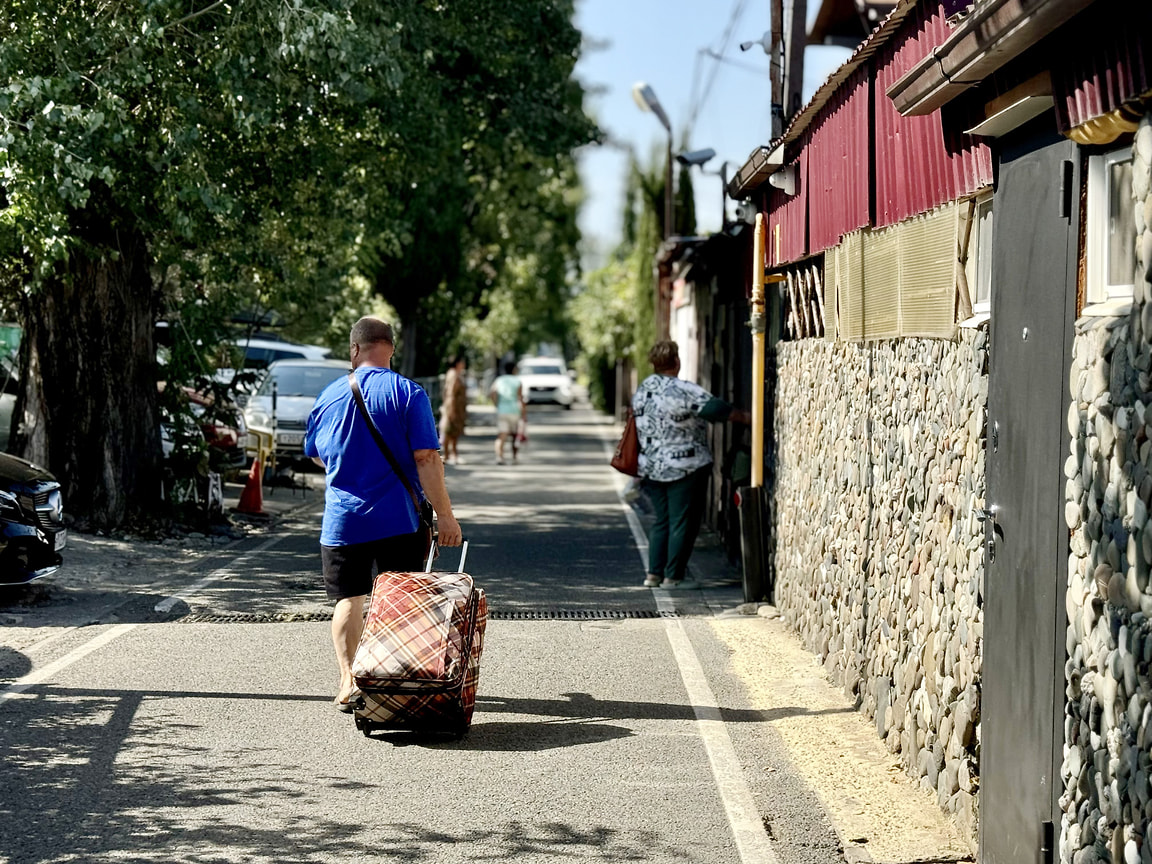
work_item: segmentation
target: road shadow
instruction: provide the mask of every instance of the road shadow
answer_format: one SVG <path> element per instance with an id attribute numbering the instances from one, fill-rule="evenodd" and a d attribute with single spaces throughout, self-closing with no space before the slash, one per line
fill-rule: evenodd
<path id="1" fill-rule="evenodd" d="M 57 600 L 57 596 L 61 590 L 48 581 L 38 581 L 34 582 L 12 585 L 0 585 L 0 611 L 24 611 L 49 604 Z"/>
<path id="2" fill-rule="evenodd" d="M 398 746 L 414 746 L 445 750 L 535 752 L 603 742 L 635 735 L 634 730 L 610 721 L 674 721 L 713 720 L 729 723 L 769 723 L 790 717 L 853 713 L 852 708 L 833 708 L 814 711 L 796 706 L 765 710 L 720 708 L 669 703 L 637 702 L 598 699 L 586 693 L 566 693 L 559 699 L 518 698 L 479 696 L 476 705 L 477 715 L 469 732 L 460 739 L 409 731 L 376 731 L 367 737 Z M 515 714 L 530 715 L 538 719 L 520 721 L 484 720 L 485 714 Z"/>
<path id="3" fill-rule="evenodd" d="M 475 722 L 465 736 L 458 738 L 425 734 L 409 731 L 384 731 L 371 733 L 368 737 L 400 747 L 414 746 L 432 749 L 492 752 L 537 752 L 606 742 L 635 736 L 634 730 L 590 719 L 549 720 L 539 719 L 534 721 L 509 721 Z"/>
<path id="4" fill-rule="evenodd" d="M 0 647 L 0 681 L 11 681 L 22 677 L 32 671 L 33 665 L 30 659 L 21 652 L 9 647 Z"/>
<path id="5" fill-rule="evenodd" d="M 411 788 L 412 799 L 397 795 L 404 762 L 396 762 L 380 772 L 381 781 L 342 776 L 330 767 L 320 772 L 285 762 L 282 744 L 263 735 L 195 739 L 204 724 L 191 722 L 181 706 L 140 708 L 146 699 L 173 697 L 270 700 L 267 716 L 290 717 L 286 702 L 327 701 L 327 697 L 283 694 L 168 692 L 35 686 L 0 710 L 0 849 L 7 864 L 122 861 L 197 864 L 207 861 L 275 861 L 279 864 L 311 864 L 318 861 L 442 862 L 451 847 L 471 849 L 469 860 L 503 862 L 521 859 L 597 861 L 692 860 L 690 849 L 670 845 L 656 832 L 616 829 L 585 819 L 494 822 L 481 828 L 454 829 L 451 819 L 414 818 L 408 814 L 427 809 L 428 800 Z M 447 765 L 445 783 L 463 783 L 468 767 Z M 474 729 L 480 744 L 486 734 L 507 737 L 495 723 L 492 730 Z"/>
<path id="6" fill-rule="evenodd" d="M 718 708 L 671 703 L 641 702 L 599 699 L 587 693 L 565 693 L 558 699 L 478 696 L 476 708 L 478 712 L 505 713 L 587 720 L 716 720 L 731 723 L 769 723 L 794 716 L 814 716 L 843 713 L 855 713 L 851 707 L 823 709 L 816 711 L 794 706 L 764 710 L 748 709 Z"/>

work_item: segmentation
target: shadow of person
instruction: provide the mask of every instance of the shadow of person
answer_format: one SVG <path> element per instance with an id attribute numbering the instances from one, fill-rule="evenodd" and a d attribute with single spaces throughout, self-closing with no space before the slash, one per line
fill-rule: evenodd
<path id="1" fill-rule="evenodd" d="M 7 647 L 0 647 L 0 680 L 12 680 L 20 678 L 32 671 L 32 661 L 24 654 L 14 649 Z"/>
<path id="2" fill-rule="evenodd" d="M 553 720 L 542 719 L 534 721 L 503 721 L 475 723 L 463 738 L 451 738 L 404 731 L 374 733 L 368 737 L 398 746 L 414 746 L 447 750 L 503 752 L 535 752 L 604 742 L 634 736 L 634 730 L 590 720 Z"/>

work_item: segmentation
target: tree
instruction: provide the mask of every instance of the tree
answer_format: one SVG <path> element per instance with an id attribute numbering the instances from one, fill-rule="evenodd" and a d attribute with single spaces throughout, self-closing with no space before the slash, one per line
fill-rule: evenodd
<path id="1" fill-rule="evenodd" d="M 567 344 L 572 326 L 568 308 L 579 269 L 579 232 L 576 219 L 581 196 L 574 160 L 568 155 L 552 168 L 534 171 L 519 183 L 522 190 L 511 190 L 521 202 L 489 199 L 484 211 L 494 224 L 481 229 L 489 235 L 508 237 L 503 245 L 491 244 L 492 259 L 499 262 L 490 285 L 482 291 L 478 302 L 466 315 L 457 347 L 471 352 L 474 356 L 494 359 L 510 352 L 524 353 L 542 342 Z"/>
<path id="2" fill-rule="evenodd" d="M 579 110 L 580 91 L 569 75 L 577 49 L 568 0 L 479 1 L 463 5 L 417 0 L 386 5 L 364 0 L 198 0 L 137 0 L 133 5 L 94 0 L 9 0 L 0 9 L 0 81 L 0 176 L 9 206 L 0 215 L 0 234 L 18 238 L 0 272 L 19 284 L 25 311 L 24 372 L 15 439 L 21 453 L 53 469 L 65 486 L 70 511 L 94 525 L 114 525 L 136 512 L 151 513 L 160 492 L 154 321 L 161 310 L 189 302 L 308 306 L 341 290 L 357 263 L 379 263 L 367 272 L 374 288 L 392 302 L 419 350 L 424 301 L 437 292 L 452 293 L 458 311 L 491 279 L 478 252 L 501 238 L 481 235 L 476 216 L 509 150 L 554 157 L 595 134 Z"/>
<path id="3" fill-rule="evenodd" d="M 593 402 L 600 408 L 610 408 L 605 396 L 613 390 L 617 363 L 627 362 L 642 373 L 647 372 L 647 351 L 655 338 L 653 260 L 662 238 L 664 174 L 661 155 L 656 154 L 647 168 L 632 160 L 625 197 L 625 224 L 632 242 L 623 241 L 606 265 L 588 275 L 572 304 L 572 314 L 581 348 L 581 362 L 588 375 Z"/>
<path id="4" fill-rule="evenodd" d="M 402 37 L 409 53 L 429 59 L 421 81 L 421 133 L 410 138 L 402 189 L 379 184 L 389 202 L 398 203 L 399 234 L 392 220 L 369 221 L 363 264 L 382 296 L 396 308 L 402 326 L 402 369 L 406 374 L 435 372 L 469 308 L 480 303 L 480 319 L 519 276 L 513 274 L 501 285 L 507 263 L 522 270 L 531 254 L 539 257 L 541 278 L 550 291 L 559 291 L 574 260 L 578 237 L 574 209 L 565 199 L 577 185 L 571 151 L 598 138 L 598 132 L 582 109 L 583 91 L 571 75 L 580 49 L 580 34 L 572 24 L 572 1 L 476 0 L 468 3 L 446 4 L 435 28 L 412 28 Z"/>

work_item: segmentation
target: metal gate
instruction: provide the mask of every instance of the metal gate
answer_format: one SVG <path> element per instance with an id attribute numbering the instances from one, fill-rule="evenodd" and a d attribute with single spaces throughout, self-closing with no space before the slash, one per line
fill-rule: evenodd
<path id="1" fill-rule="evenodd" d="M 988 424 L 984 656 L 981 716 L 981 859 L 984 864 L 1013 864 L 1050 860 L 1058 812 L 1065 649 L 1064 591 L 1069 539 L 1063 524 L 1063 465 L 1068 439 L 1065 423 L 1075 310 L 1079 164 L 1076 145 L 1056 135 L 1049 115 L 1003 141 L 993 207 L 994 235 Z"/>

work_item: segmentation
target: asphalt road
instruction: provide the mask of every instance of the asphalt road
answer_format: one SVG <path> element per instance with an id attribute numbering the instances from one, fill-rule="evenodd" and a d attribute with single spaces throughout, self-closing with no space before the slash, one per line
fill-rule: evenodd
<path id="1" fill-rule="evenodd" d="M 319 495 L 264 537 L 250 539 L 176 582 L 159 566 L 153 582 L 95 625 L 66 629 L 0 659 L 0 862 L 334 862 L 338 861 L 699 862 L 706 864 L 842 861 L 837 840 L 816 798 L 793 774 L 766 716 L 747 708 L 740 682 L 727 667 L 727 651 L 712 634 L 699 597 L 676 597 L 641 587 L 643 568 L 603 450 L 609 428 L 588 409 L 533 411 L 529 446 L 519 465 L 496 466 L 488 427 L 473 426 L 462 450 L 467 464 L 447 467 L 449 488 L 470 545 L 467 568 L 489 595 L 491 610 L 474 727 L 461 741 L 432 742 L 401 734 L 363 736 L 329 705 L 337 680 L 326 621 L 321 579 L 317 544 Z M 737 598 L 737 590 L 720 584 L 714 598 Z M 652 617 L 677 606 L 682 616 Z"/>

